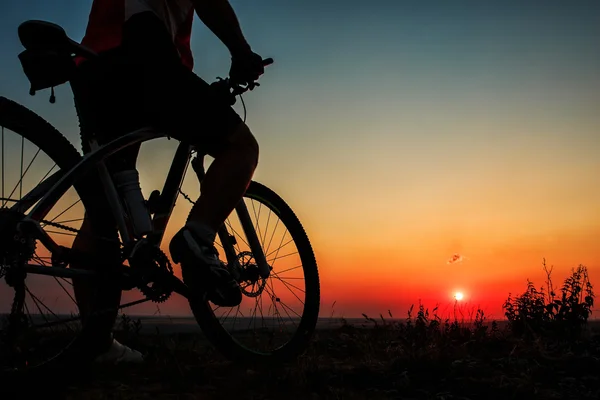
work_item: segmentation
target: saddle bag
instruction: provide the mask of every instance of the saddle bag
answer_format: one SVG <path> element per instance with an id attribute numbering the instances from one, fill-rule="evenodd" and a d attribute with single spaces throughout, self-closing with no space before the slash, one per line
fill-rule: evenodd
<path id="1" fill-rule="evenodd" d="M 67 82 L 73 77 L 76 70 L 76 65 L 72 55 L 68 52 L 64 52 L 53 50 L 43 50 L 37 49 L 35 50 L 25 50 L 18 55 L 20 61 L 24 72 L 31 84 L 30 94 L 34 95 L 36 91 L 57 86 Z"/>

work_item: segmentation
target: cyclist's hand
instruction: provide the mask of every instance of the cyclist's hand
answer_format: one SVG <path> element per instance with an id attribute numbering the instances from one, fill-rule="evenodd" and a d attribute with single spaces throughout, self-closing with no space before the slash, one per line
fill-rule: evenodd
<path id="1" fill-rule="evenodd" d="M 257 80 L 264 72 L 264 67 L 262 57 L 252 51 L 247 53 L 232 55 L 232 62 L 229 75 L 232 82 L 238 84 L 249 84 Z"/>

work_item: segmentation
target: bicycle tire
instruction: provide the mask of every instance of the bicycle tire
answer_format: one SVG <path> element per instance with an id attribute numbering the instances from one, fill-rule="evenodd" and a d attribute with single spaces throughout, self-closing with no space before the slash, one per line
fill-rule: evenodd
<path id="1" fill-rule="evenodd" d="M 0 126 L 7 128 L 34 144 L 56 163 L 60 170 L 69 171 L 83 158 L 67 138 L 49 123 L 34 112 L 22 105 L 0 95 Z M 90 334 L 109 334 L 114 326 L 103 326 L 95 324 L 96 331 L 92 332 L 83 328 L 81 333 L 61 352 L 48 360 L 35 367 L 29 367 L 24 371 L 17 371 L 17 373 L 24 372 L 31 373 L 37 371 L 44 371 L 44 373 L 50 372 L 57 363 L 71 365 L 75 368 L 80 368 L 87 363 L 91 362 L 99 350 L 90 339 Z M 92 199 L 83 190 L 79 190 L 77 182 L 73 185 L 79 196 L 84 206 L 91 204 Z"/>
<path id="2" fill-rule="evenodd" d="M 283 199 L 272 190 L 258 182 L 252 181 L 243 197 L 258 200 L 277 215 L 290 233 L 297 247 L 303 265 L 303 269 L 306 282 L 306 300 L 304 304 L 304 308 L 298 328 L 289 342 L 269 353 L 259 353 L 244 347 L 233 338 L 223 327 L 214 313 L 209 302 L 190 302 L 191 309 L 198 324 L 207 338 L 217 349 L 222 354 L 231 361 L 246 363 L 260 363 L 283 362 L 291 360 L 302 354 L 307 348 L 315 330 L 319 315 L 320 301 L 320 286 L 318 269 L 313 250 L 305 230 L 296 215 Z"/>

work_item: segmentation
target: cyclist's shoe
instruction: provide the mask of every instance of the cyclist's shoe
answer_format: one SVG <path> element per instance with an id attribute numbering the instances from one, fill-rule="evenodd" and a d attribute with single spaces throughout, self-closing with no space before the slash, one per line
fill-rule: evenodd
<path id="1" fill-rule="evenodd" d="M 118 342 L 117 340 L 113 339 L 110 347 L 107 351 L 96 358 L 95 361 L 97 363 L 109 363 L 113 364 L 126 363 L 142 363 L 144 360 L 143 355 L 138 351 L 132 349 Z"/>
<path id="2" fill-rule="evenodd" d="M 176 263 L 180 263 L 184 282 L 195 294 L 199 292 L 206 292 L 208 300 L 221 307 L 233 307 L 239 305 L 243 299 L 239 284 L 233 278 L 222 262 L 218 259 L 218 252 L 212 243 L 195 232 L 191 224 L 186 224 L 172 239 L 169 246 L 172 259 Z"/>

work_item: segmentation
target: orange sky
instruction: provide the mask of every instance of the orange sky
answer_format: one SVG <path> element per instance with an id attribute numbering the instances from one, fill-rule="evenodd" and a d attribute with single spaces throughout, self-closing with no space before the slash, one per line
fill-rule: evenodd
<path id="1" fill-rule="evenodd" d="M 581 263 L 589 268 L 592 282 L 600 277 L 600 256 L 595 239 L 600 236 L 600 219 L 591 199 L 600 199 L 600 191 L 592 186 L 577 189 L 586 180 L 582 177 L 558 181 L 546 178 L 542 169 L 534 176 L 512 172 L 520 159 L 516 159 L 507 172 L 493 171 L 487 176 L 480 168 L 474 176 L 460 176 L 453 185 L 442 180 L 433 181 L 438 185 L 412 186 L 408 189 L 400 184 L 360 180 L 367 169 L 376 174 L 377 163 L 365 162 L 363 170 L 352 171 L 355 181 L 340 174 L 335 184 L 340 190 L 328 187 L 326 176 L 315 175 L 303 181 L 307 187 L 278 179 L 278 167 L 271 172 L 261 165 L 256 180 L 266 183 L 288 200 L 303 223 L 311 239 L 318 260 L 322 283 L 322 312 L 324 316 L 331 315 L 358 316 L 362 313 L 377 314 L 391 309 L 394 315 L 402 315 L 411 304 L 421 300 L 430 308 L 439 303 L 441 309 L 451 307 L 455 291 L 462 291 L 467 308 L 481 306 L 489 314 L 496 317 L 502 316 L 501 304 L 510 292 L 517 293 L 524 290 L 527 278 L 533 279 L 537 286 L 543 284 L 544 274 L 542 264 L 544 256 L 549 266 L 554 265 L 554 284 L 560 284 L 571 268 Z M 178 202 L 168 235 L 181 225 L 190 206 L 182 199 Z M 184 191 L 195 196 L 199 191 L 192 175 L 186 178 Z M 447 263 L 453 254 L 461 254 L 463 259 L 452 264 Z M 157 170 L 155 176 L 150 166 L 149 175 L 159 181 L 163 178 Z M 145 151 L 152 152 L 157 143 L 148 145 Z M 369 190 L 360 190 L 365 181 Z"/>

